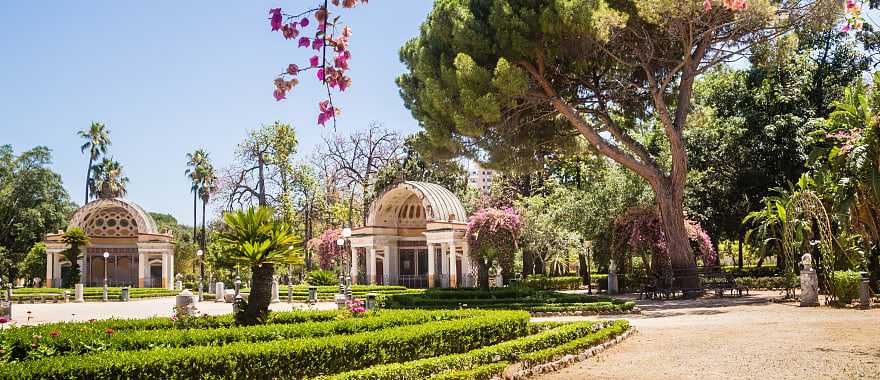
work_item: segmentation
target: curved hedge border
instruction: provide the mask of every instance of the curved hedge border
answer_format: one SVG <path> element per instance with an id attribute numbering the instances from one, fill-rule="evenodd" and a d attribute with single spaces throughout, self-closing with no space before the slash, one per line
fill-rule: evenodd
<path id="1" fill-rule="evenodd" d="M 9 330 L 0 336 L 0 345 L 8 351 L 5 356 L 6 360 L 15 360 L 38 359 L 44 356 L 57 356 L 77 354 L 89 354 L 97 351 L 114 350 L 128 351 L 166 347 L 217 346 L 238 342 L 260 342 L 284 339 L 326 336 L 337 334 L 352 334 L 401 326 L 420 324 L 428 322 L 467 318 L 478 313 L 462 311 L 413 311 L 385 311 L 378 315 L 370 315 L 365 318 L 353 318 L 316 322 L 202 329 L 130 330 L 108 334 L 105 330 L 85 329 L 64 329 L 64 334 L 57 330 L 47 335 L 41 335 L 37 340 L 30 331 Z"/>
<path id="2" fill-rule="evenodd" d="M 625 319 L 611 322 L 603 323 L 593 321 L 577 322 L 564 325 L 536 334 L 504 342 L 465 353 L 424 359 L 403 363 L 388 364 L 319 378 L 321 380 L 377 380 L 418 379 L 452 372 L 449 376 L 461 376 L 472 370 L 488 370 L 485 366 L 498 362 L 517 362 L 530 353 L 537 352 L 549 361 L 557 352 L 544 352 L 558 347 L 565 347 L 570 350 L 569 342 L 579 342 L 576 346 L 589 342 L 600 343 L 629 329 L 629 324 Z M 533 355 L 529 359 L 534 361 L 540 358 Z"/>
<path id="3" fill-rule="evenodd" d="M 466 308 L 504 310 L 524 310 L 537 313 L 562 313 L 577 312 L 597 313 L 631 312 L 635 306 L 634 302 L 621 300 L 600 296 L 543 291 L 536 291 L 520 288 L 487 291 L 475 290 L 430 290 L 418 295 L 395 295 L 387 298 L 386 303 L 389 308 L 396 309 L 418 308 L 423 309 L 443 309 Z"/>
<path id="4" fill-rule="evenodd" d="M 66 357 L 55 357 L 0 366 L 0 379 L 38 378 L 43 379 L 97 378 L 106 379 L 141 378 L 186 379 L 194 378 L 207 379 L 299 378 L 348 371 L 387 363 L 402 362 L 469 351 L 524 336 L 528 333 L 528 314 L 523 312 L 494 312 L 462 320 L 441 321 L 349 335 L 249 343 L 239 342 L 217 347 L 201 346 L 182 348 L 165 348 L 137 351 L 112 351 L 84 356 L 79 361 Z"/>

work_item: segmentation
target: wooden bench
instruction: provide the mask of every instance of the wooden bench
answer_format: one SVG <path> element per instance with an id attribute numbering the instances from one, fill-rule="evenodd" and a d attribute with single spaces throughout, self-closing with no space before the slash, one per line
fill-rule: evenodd
<path id="1" fill-rule="evenodd" d="M 735 276 L 733 274 L 725 272 L 719 268 L 706 268 L 706 270 L 700 272 L 699 274 L 703 288 L 713 291 L 717 295 L 723 297 L 726 291 L 730 292 L 730 296 L 742 296 L 744 291 L 747 295 L 750 289 L 744 285 L 737 284 Z"/>

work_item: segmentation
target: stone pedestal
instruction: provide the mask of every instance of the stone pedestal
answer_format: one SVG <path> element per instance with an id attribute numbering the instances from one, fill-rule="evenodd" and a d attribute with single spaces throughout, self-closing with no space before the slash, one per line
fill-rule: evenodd
<path id="1" fill-rule="evenodd" d="M 271 290 L 271 303 L 278 303 L 280 302 L 279 291 L 279 285 L 277 280 L 273 280 Z"/>
<path id="2" fill-rule="evenodd" d="M 500 270 L 497 273 L 495 278 L 496 282 L 495 281 L 496 287 L 502 287 L 503 285 L 503 277 Z"/>
<path id="3" fill-rule="evenodd" d="M 347 304 L 348 300 L 345 294 L 336 294 L 335 297 L 335 304 L 336 302 L 338 310 L 343 310 L 347 308 Z"/>
<path id="4" fill-rule="evenodd" d="M 615 273 L 609 273 L 607 277 L 608 288 L 607 290 L 608 294 L 618 294 L 619 292 L 618 279 L 618 275 Z"/>
<path id="5" fill-rule="evenodd" d="M 801 291 L 800 302 L 800 306 L 818 306 L 818 279 L 817 274 L 811 265 L 811 254 L 805 254 L 802 258 L 802 268 L 800 276 Z"/>
<path id="6" fill-rule="evenodd" d="M 74 302 L 79 303 L 85 302 L 84 301 L 84 285 L 80 283 L 81 284 L 75 284 L 75 298 Z"/>
<path id="7" fill-rule="evenodd" d="M 222 282 L 217 282 L 215 285 L 215 302 L 225 302 L 225 296 L 226 292 L 224 283 Z"/>
<path id="8" fill-rule="evenodd" d="M 178 280 L 174 282 L 176 283 L 175 284 L 174 288 L 176 291 L 180 291 L 183 289 L 183 285 L 182 281 Z"/>
<path id="9" fill-rule="evenodd" d="M 861 273 L 862 278 L 859 287 L 859 298 L 860 302 L 859 306 L 863 309 L 869 309 L 871 306 L 870 285 L 870 281 L 869 274 L 866 272 Z"/>
<path id="10" fill-rule="evenodd" d="M 190 290 L 186 289 L 179 293 L 176 297 L 176 305 L 175 312 L 177 316 L 185 315 L 189 316 L 194 314 L 195 297 Z"/>

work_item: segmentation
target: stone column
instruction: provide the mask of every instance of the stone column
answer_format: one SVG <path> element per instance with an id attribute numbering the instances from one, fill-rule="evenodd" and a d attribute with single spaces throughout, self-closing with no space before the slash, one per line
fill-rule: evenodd
<path id="1" fill-rule="evenodd" d="M 456 247 L 454 241 L 448 244 L 449 252 L 448 256 L 449 260 L 448 264 L 449 272 L 448 270 L 449 275 L 448 286 L 454 288 L 458 288 L 457 258 Z"/>
<path id="2" fill-rule="evenodd" d="M 391 264 L 393 255 L 392 254 L 391 245 L 387 243 L 384 247 L 383 268 L 383 285 L 392 285 L 391 277 L 392 279 L 391 268 Z"/>
<path id="3" fill-rule="evenodd" d="M 466 244 L 462 248 L 462 273 L 460 274 L 462 279 L 461 284 L 466 287 L 470 287 L 473 286 L 472 281 L 470 274 L 472 273 L 471 260 L 469 256 L 469 248 Z"/>
<path id="4" fill-rule="evenodd" d="M 373 246 L 369 247 L 367 252 L 366 267 L 366 272 L 369 285 L 376 285 L 376 275 L 375 271 L 376 267 L 376 248 Z"/>
<path id="5" fill-rule="evenodd" d="M 162 287 L 170 290 L 169 285 L 174 284 L 170 280 L 167 275 L 169 267 L 168 262 L 168 254 L 163 251 L 161 260 L 162 270 Z"/>
<path id="6" fill-rule="evenodd" d="M 428 259 L 427 261 L 428 269 L 427 273 L 428 277 L 428 287 L 432 288 L 436 286 L 435 281 L 436 270 L 435 257 L 436 253 L 435 250 L 436 244 L 432 243 L 428 243 Z"/>
<path id="7" fill-rule="evenodd" d="M 139 250 L 138 255 L 138 287 L 141 288 L 145 287 L 146 257 L 144 253 Z"/>
<path id="8" fill-rule="evenodd" d="M 280 302 L 279 293 L 279 284 L 276 278 L 272 280 L 271 291 L 271 298 L 270 303 L 278 303 Z"/>
<path id="9" fill-rule="evenodd" d="M 54 278 L 53 274 L 55 253 L 49 252 L 46 257 L 46 276 L 44 281 L 45 285 L 44 287 L 49 288 L 53 287 L 52 285 Z"/>
<path id="10" fill-rule="evenodd" d="M 448 253 L 449 247 L 448 243 L 440 243 L 441 255 L 441 275 L 444 277 L 441 281 L 441 287 L 449 287 L 449 276 L 450 271 L 449 266 L 449 255 Z"/>
<path id="11" fill-rule="evenodd" d="M 359 247 L 351 247 L 350 274 L 351 280 L 353 284 L 357 284 L 358 278 L 358 251 Z"/>
<path id="12" fill-rule="evenodd" d="M 168 257 L 168 269 L 166 273 L 163 277 L 167 276 L 168 282 L 167 289 L 174 289 L 174 269 L 173 250 L 169 250 L 165 252 Z"/>

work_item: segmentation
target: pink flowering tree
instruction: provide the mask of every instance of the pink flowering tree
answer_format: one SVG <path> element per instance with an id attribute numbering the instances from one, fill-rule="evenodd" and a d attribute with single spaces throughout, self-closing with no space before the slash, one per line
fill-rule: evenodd
<path id="1" fill-rule="evenodd" d="M 311 239 L 308 243 L 308 249 L 312 251 L 319 259 L 319 267 L 323 270 L 330 270 L 342 259 L 344 252 L 344 247 L 337 246 L 337 241 L 341 236 L 341 229 L 328 229 L 318 237 Z"/>
<path id="2" fill-rule="evenodd" d="M 517 242 L 522 226 L 520 215 L 513 208 L 507 207 L 502 209 L 492 208 L 479 209 L 469 218 L 466 235 L 470 249 L 470 256 L 478 265 L 479 285 L 481 289 L 489 289 L 489 268 L 497 263 L 501 267 L 502 275 L 506 280 L 513 272 L 513 263 L 514 253 L 517 249 Z"/>
<path id="3" fill-rule="evenodd" d="M 289 63 L 274 81 L 275 88 L 273 94 L 274 98 L 278 101 L 285 99 L 287 93 L 299 84 L 299 79 L 304 72 L 314 73 L 315 77 L 326 89 L 326 99 L 320 102 L 317 123 L 324 126 L 329 120 L 335 125 L 336 117 L 340 111 L 333 103 L 333 91 L 344 92 L 351 84 L 351 79 L 347 74 L 350 59 L 349 40 L 352 34 L 351 28 L 340 23 L 340 16 L 336 14 L 340 8 L 352 8 L 360 3 L 367 4 L 369 0 L 324 0 L 314 7 L 303 11 L 292 13 L 285 12 L 282 8 L 273 8 L 269 10 L 270 27 L 273 32 L 279 32 L 284 39 L 294 41 L 297 47 L 313 51 L 313 55 L 304 63 Z"/>
<path id="4" fill-rule="evenodd" d="M 668 248 L 667 240 L 662 227 L 662 222 L 656 209 L 632 208 L 615 219 L 612 240 L 612 247 L 615 257 L 623 271 L 630 271 L 629 264 L 631 257 L 636 256 L 641 258 L 647 273 L 667 276 L 671 274 L 672 263 Z M 718 265 L 718 257 L 710 237 L 697 222 L 685 219 L 685 226 L 694 261 L 698 259 L 702 261 L 703 265 Z"/>

